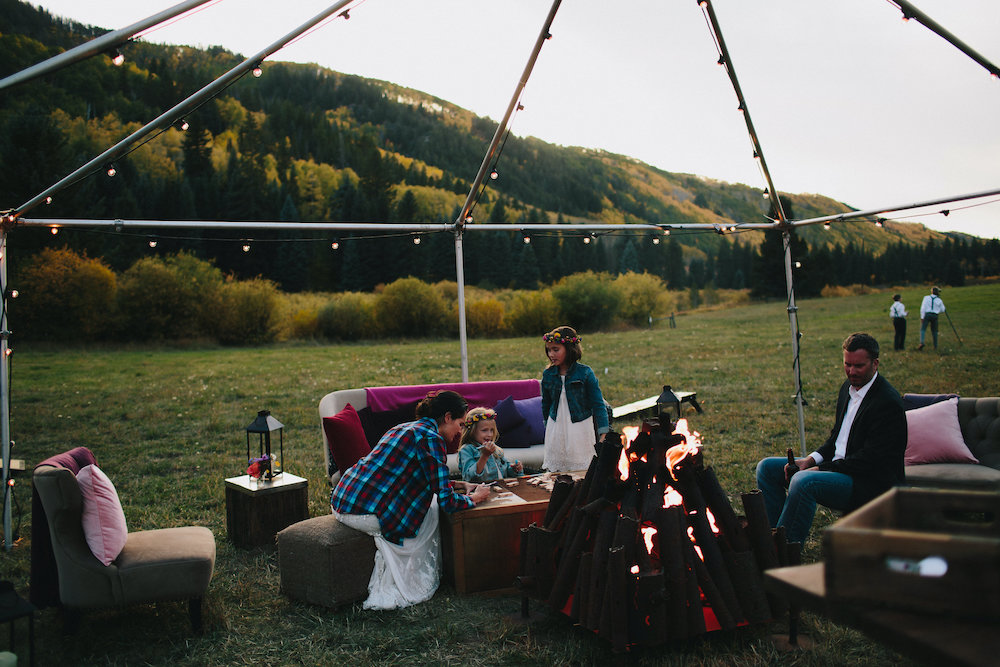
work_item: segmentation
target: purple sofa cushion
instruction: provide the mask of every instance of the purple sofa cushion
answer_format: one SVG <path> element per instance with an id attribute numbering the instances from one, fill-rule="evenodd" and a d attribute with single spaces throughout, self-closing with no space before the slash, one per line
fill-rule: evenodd
<path id="1" fill-rule="evenodd" d="M 516 400 L 541 396 L 539 380 L 529 380 L 495 381 L 422 385 L 395 386 L 366 388 L 367 406 L 374 412 L 391 410 L 402 404 L 419 401 L 430 391 L 452 390 L 462 395 L 471 406 L 492 406 L 508 395 Z"/>

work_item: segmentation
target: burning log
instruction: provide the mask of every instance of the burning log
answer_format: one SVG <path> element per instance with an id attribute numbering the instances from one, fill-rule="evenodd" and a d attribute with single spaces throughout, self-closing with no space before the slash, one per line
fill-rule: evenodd
<path id="1" fill-rule="evenodd" d="M 750 547 L 746 535 L 725 492 L 722 488 L 712 467 L 708 466 L 697 472 L 696 477 L 697 483 L 722 535 L 727 541 L 732 550 L 738 552 L 747 551 Z"/>
<path id="2" fill-rule="evenodd" d="M 557 533 L 532 524 L 522 530 L 520 575 L 515 583 L 522 594 L 539 599 L 548 599 L 556 571 L 556 554 L 561 535 Z"/>
<path id="3" fill-rule="evenodd" d="M 577 526 L 576 533 L 561 554 L 555 579 L 548 601 L 551 606 L 558 610 L 564 607 L 577 577 L 580 557 L 592 539 L 594 530 L 601 512 L 616 510 L 615 504 L 603 499 L 598 499 L 587 505 L 575 508 L 574 514 L 579 515 L 579 519 L 575 522 Z"/>
<path id="4" fill-rule="evenodd" d="M 613 545 L 618 517 L 615 512 L 603 512 L 600 517 L 593 547 L 593 565 L 587 580 L 587 588 L 590 595 L 585 614 L 578 619 L 585 628 L 592 630 L 598 629 L 604 597 L 604 593 L 608 574 L 608 562 L 609 550 Z M 579 579 L 584 581 L 584 575 L 581 568 Z"/>
<path id="5" fill-rule="evenodd" d="M 747 522 L 746 533 L 756 560 L 762 570 L 767 570 L 779 566 L 778 555 L 772 537 L 771 530 L 764 503 L 763 494 L 757 489 L 741 494 L 741 498 Z"/>
<path id="6" fill-rule="evenodd" d="M 746 621 L 752 624 L 769 621 L 771 617 L 770 607 L 763 585 L 762 576 L 752 551 L 747 550 L 738 552 L 728 551 L 723 553 L 729 574 Z"/>
<path id="7" fill-rule="evenodd" d="M 685 639 L 695 635 L 688 628 L 688 607 L 701 608 L 700 596 L 690 599 L 688 583 L 691 577 L 682 545 L 688 538 L 684 527 L 683 508 L 676 506 L 659 509 L 655 518 L 657 547 L 664 578 L 665 604 L 665 627 L 658 628 L 666 640 Z M 702 627 L 705 622 L 702 615 Z"/>
<path id="8" fill-rule="evenodd" d="M 666 636 L 670 626 L 667 616 L 667 595 L 665 587 L 665 577 L 663 571 L 649 572 L 640 571 L 636 581 L 636 604 L 638 623 L 635 638 L 638 643 L 647 646 L 655 645 L 667 639 L 680 638 Z"/>
<path id="9" fill-rule="evenodd" d="M 610 636 L 614 650 L 618 652 L 624 652 L 630 644 L 628 629 L 628 615 L 627 601 L 632 597 L 629 585 L 630 571 L 624 548 L 612 548 L 608 559 L 609 579 L 607 590 L 610 594 L 610 604 L 606 604 L 604 608 L 609 617 Z M 602 618 L 602 627 L 606 626 Z"/>
<path id="10" fill-rule="evenodd" d="M 556 523 L 557 519 L 560 515 L 564 517 L 572 502 L 572 496 L 575 488 L 578 492 L 578 487 L 572 477 L 568 475 L 558 475 L 554 481 L 553 489 L 546 510 L 546 514 L 543 521 L 543 526 L 552 529 Z"/>

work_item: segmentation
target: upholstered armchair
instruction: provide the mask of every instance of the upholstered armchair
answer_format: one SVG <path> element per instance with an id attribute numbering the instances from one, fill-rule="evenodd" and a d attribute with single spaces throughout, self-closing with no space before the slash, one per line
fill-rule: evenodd
<path id="1" fill-rule="evenodd" d="M 82 610 L 173 600 L 188 600 L 191 623 L 195 632 L 201 632 L 201 602 L 212 576 L 216 553 L 214 536 L 207 527 L 190 526 L 123 533 L 120 552 L 102 556 L 109 564 L 102 563 L 84 531 L 84 496 L 77 475 L 96 460 L 88 448 L 80 447 L 51 458 L 36 466 L 33 475 L 33 533 L 31 579 L 31 600 L 41 607 L 60 603 L 67 613 L 67 630 L 74 630 Z"/>

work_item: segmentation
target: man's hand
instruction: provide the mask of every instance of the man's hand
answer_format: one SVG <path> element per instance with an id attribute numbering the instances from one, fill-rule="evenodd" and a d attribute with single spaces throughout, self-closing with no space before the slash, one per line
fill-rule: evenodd
<path id="1" fill-rule="evenodd" d="M 817 467 L 815 461 L 811 455 L 807 457 L 796 459 L 794 463 L 797 469 L 793 470 L 790 470 L 790 463 L 785 466 L 785 479 L 787 483 L 795 472 L 812 469 Z"/>
<path id="2" fill-rule="evenodd" d="M 489 497 L 491 490 L 489 485 L 483 484 L 478 484 L 469 496 L 477 506 Z"/>

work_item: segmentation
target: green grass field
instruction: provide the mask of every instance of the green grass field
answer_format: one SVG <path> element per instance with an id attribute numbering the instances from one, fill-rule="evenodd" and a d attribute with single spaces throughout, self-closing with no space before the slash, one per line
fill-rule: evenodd
<path id="1" fill-rule="evenodd" d="M 559 617 L 537 613 L 528 625 L 516 623 L 519 597 L 459 596 L 444 585 L 431 602 L 395 612 L 334 611 L 288 600 L 278 591 L 277 557 L 272 551 L 235 549 L 226 538 L 224 478 L 244 472 L 245 426 L 265 407 L 284 424 L 286 469 L 310 480 L 310 515 L 330 512 L 323 468 L 317 404 L 326 392 L 349 387 L 459 381 L 459 352 L 456 340 L 340 345 L 321 344 L 247 349 L 17 348 L 12 360 L 12 431 L 15 458 L 25 459 L 29 468 L 48 456 L 82 444 L 90 447 L 117 487 L 131 531 L 196 523 L 213 529 L 219 554 L 205 609 L 206 633 L 198 638 L 190 635 L 185 605 L 176 603 L 86 614 L 78 637 L 63 638 L 61 618 L 53 608 L 38 613 L 36 625 L 37 664 L 124 665 L 430 665 L 590 665 L 614 660 L 610 645 Z M 732 498 L 753 487 L 753 467 L 761 457 L 799 448 L 788 318 L 783 302 L 684 315 L 671 330 L 664 321 L 649 329 L 608 333 L 584 333 L 584 361 L 596 370 L 606 398 L 615 406 L 658 393 L 663 384 L 698 393 L 705 414 L 689 416 L 692 428 L 702 434 L 706 458 Z M 953 392 L 967 396 L 997 395 L 1000 361 L 1000 284 L 947 289 L 941 294 L 964 345 L 942 318 L 940 350 L 917 350 L 921 288 L 902 290 L 911 315 L 907 352 L 893 352 L 888 310 L 891 292 L 799 302 L 807 446 L 816 447 L 831 428 L 836 390 L 842 380 L 840 343 L 848 332 L 863 330 L 874 334 L 883 345 L 880 371 L 902 392 Z M 637 664 L 766 665 L 886 664 L 900 658 L 862 635 L 805 614 L 802 629 L 817 642 L 811 652 L 784 657 L 771 646 L 770 635 L 787 628 L 782 622 L 631 655 Z M 539 377 L 545 362 L 540 339 L 471 340 L 469 354 L 471 380 Z M 19 473 L 16 485 L 18 542 L 0 557 L 0 571 L 23 593 L 27 592 L 30 543 L 29 476 Z M 816 529 L 803 552 L 807 563 L 821 557 Z M 27 664 L 25 623 L 19 623 L 20 664 Z M 816 528 L 835 519 L 821 510 Z"/>

